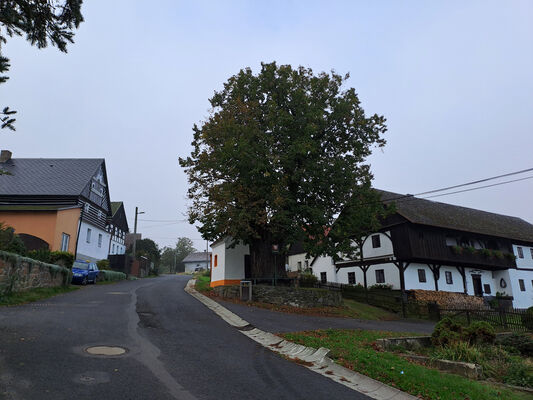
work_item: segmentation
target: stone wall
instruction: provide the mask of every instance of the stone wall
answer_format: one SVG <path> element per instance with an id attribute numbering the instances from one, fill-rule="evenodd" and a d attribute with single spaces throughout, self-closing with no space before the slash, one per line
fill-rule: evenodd
<path id="1" fill-rule="evenodd" d="M 330 291 L 322 289 L 269 286 L 258 285 L 252 287 L 252 300 L 258 302 L 281 305 L 288 305 L 301 308 L 312 308 L 326 306 L 337 307 L 343 305 L 341 291 Z M 219 296 L 226 298 L 239 298 L 239 286 L 219 286 L 214 288 L 214 292 Z"/>
<path id="2" fill-rule="evenodd" d="M 70 283 L 71 274 L 69 269 L 57 265 L 49 264 L 10 253 L 0 251 L 0 296 L 12 292 L 17 292 L 42 287 L 55 287 Z"/>

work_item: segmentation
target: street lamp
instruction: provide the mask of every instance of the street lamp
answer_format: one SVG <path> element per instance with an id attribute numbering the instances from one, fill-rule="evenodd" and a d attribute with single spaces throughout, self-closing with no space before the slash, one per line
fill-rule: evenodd
<path id="1" fill-rule="evenodd" d="M 135 211 L 134 230 L 133 251 L 133 258 L 135 261 L 136 257 L 136 245 L 137 237 L 136 239 L 137 227 L 137 218 L 139 214 L 143 214 L 146 212 L 138 211 L 138 207 L 135 207 Z"/>

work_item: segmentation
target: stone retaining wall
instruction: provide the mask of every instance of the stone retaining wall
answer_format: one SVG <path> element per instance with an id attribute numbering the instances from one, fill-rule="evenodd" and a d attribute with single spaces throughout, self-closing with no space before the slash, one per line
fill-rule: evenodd
<path id="1" fill-rule="evenodd" d="M 260 285 L 252 287 L 252 301 L 281 305 L 288 305 L 301 308 L 312 308 L 326 306 L 337 307 L 343 305 L 341 291 L 330 291 L 321 289 L 305 288 L 300 288 L 273 286 L 267 286 Z M 214 292 L 219 296 L 226 298 L 240 298 L 239 286 L 219 286 L 214 288 Z"/>
<path id="2" fill-rule="evenodd" d="M 71 275 L 69 269 L 57 265 L 49 264 L 10 253 L 0 251 L 0 296 L 9 292 L 17 292 L 42 287 L 56 287 L 70 282 Z"/>

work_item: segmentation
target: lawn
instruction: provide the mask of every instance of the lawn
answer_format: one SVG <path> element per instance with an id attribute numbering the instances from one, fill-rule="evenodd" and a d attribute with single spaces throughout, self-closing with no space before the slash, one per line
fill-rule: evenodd
<path id="1" fill-rule="evenodd" d="M 36 301 L 44 299 L 55 296 L 61 294 L 71 292 L 79 289 L 79 287 L 70 285 L 71 286 L 64 286 L 48 288 L 39 288 L 33 289 L 26 291 L 14 293 L 10 295 L 4 296 L 0 296 L 0 306 L 10 306 L 22 304 Z"/>
<path id="2" fill-rule="evenodd" d="M 198 275 L 196 278 L 196 283 L 195 287 L 197 291 L 202 292 L 208 292 L 213 290 L 210 286 L 210 277 L 208 276 Z"/>
<path id="3" fill-rule="evenodd" d="M 531 399 L 531 395 L 500 388 L 491 385 L 486 382 L 473 381 L 459 376 L 445 373 L 409 362 L 397 354 L 379 351 L 375 345 L 375 339 L 387 337 L 412 336 L 417 334 L 377 331 L 351 330 L 331 330 L 323 330 L 282 334 L 283 337 L 294 342 L 315 348 L 324 347 L 331 349 L 330 356 L 338 363 L 348 368 L 426 400 L 492 400 L 496 399 L 515 400 Z"/>

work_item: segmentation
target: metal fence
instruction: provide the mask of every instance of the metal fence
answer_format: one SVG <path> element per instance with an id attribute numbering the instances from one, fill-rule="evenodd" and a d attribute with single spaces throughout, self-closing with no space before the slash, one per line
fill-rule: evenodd
<path id="1" fill-rule="evenodd" d="M 350 299 L 386 309 L 393 312 L 401 314 L 405 317 L 413 317 L 431 319 L 437 321 L 445 317 L 450 317 L 462 321 L 467 325 L 475 321 L 486 321 L 497 328 L 510 331 L 533 331 L 533 314 L 524 309 L 502 308 L 494 309 L 487 307 L 477 308 L 455 307 L 444 307 L 432 302 L 422 302 L 403 296 L 399 290 L 367 289 L 357 286 L 329 282 L 327 283 L 317 283 L 315 287 L 342 292 L 343 298 Z"/>

